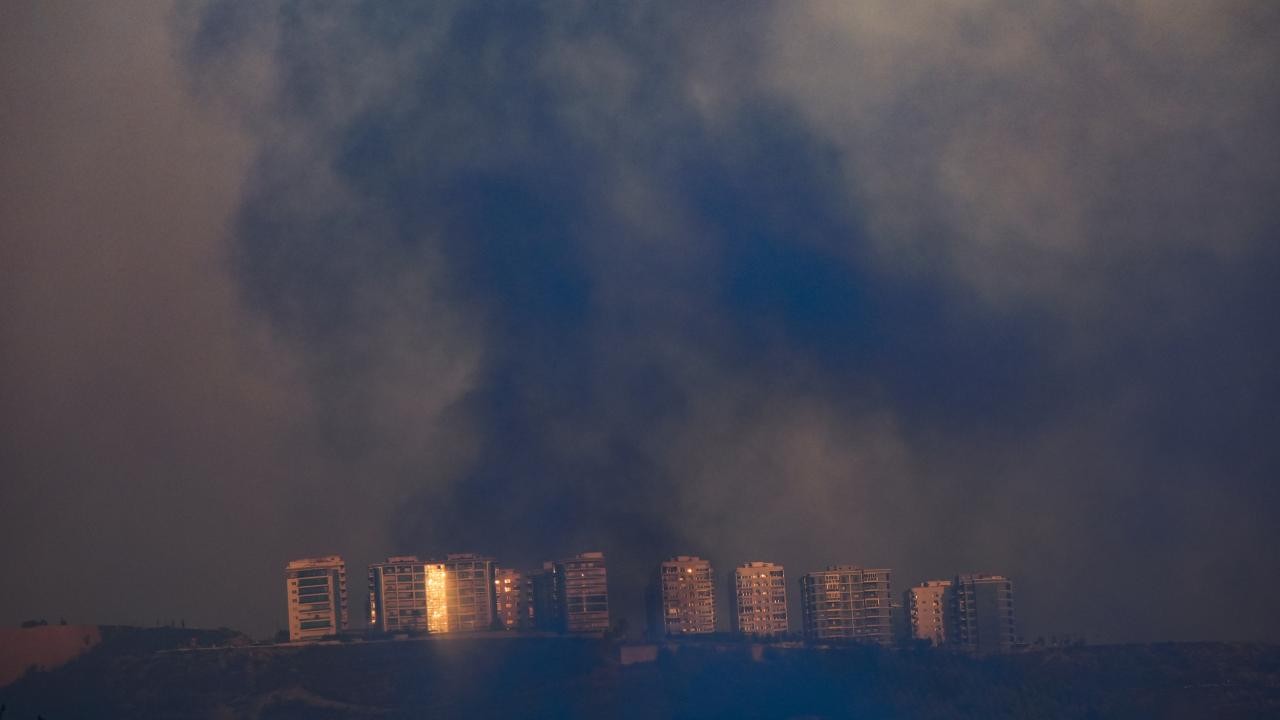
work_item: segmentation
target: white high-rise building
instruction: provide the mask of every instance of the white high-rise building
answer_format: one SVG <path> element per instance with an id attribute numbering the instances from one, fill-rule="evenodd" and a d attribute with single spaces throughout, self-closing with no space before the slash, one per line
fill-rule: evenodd
<path id="1" fill-rule="evenodd" d="M 341 557 L 336 555 L 295 560 L 286 565 L 286 587 L 290 641 L 311 640 L 335 635 L 348 628 L 347 583 L 345 565 Z"/>
<path id="2" fill-rule="evenodd" d="M 424 632 L 428 630 L 427 620 L 426 565 L 415 556 L 396 556 L 369 566 L 368 575 L 369 599 L 369 626 L 387 633 L 408 632 Z"/>

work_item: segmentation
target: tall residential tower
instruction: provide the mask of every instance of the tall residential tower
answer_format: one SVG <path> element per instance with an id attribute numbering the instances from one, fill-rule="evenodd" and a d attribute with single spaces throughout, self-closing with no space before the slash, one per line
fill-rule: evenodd
<path id="1" fill-rule="evenodd" d="M 733 631 L 744 634 L 762 636 L 780 635 L 789 632 L 784 566 L 768 562 L 750 562 L 738 566 L 734 572 L 730 588 L 734 604 Z"/>
<path id="2" fill-rule="evenodd" d="M 347 583 L 345 565 L 341 557 L 337 555 L 302 559 L 289 562 L 286 567 L 286 590 L 290 641 L 310 640 L 335 635 L 348 628 Z"/>
<path id="3" fill-rule="evenodd" d="M 532 604 L 534 625 L 538 630 L 557 632 L 564 630 L 563 611 L 560 595 L 563 583 L 556 563 L 552 561 L 545 561 L 540 569 L 531 571 L 528 575 L 528 583 Z"/>
<path id="4" fill-rule="evenodd" d="M 1004 576 L 985 574 L 957 575 L 953 583 L 955 623 L 955 629 L 949 638 L 953 644 L 964 650 L 980 654 L 1007 652 L 1017 643 L 1012 582 Z"/>
<path id="5" fill-rule="evenodd" d="M 905 591 L 904 600 L 909 626 L 909 637 L 913 640 L 926 640 L 937 646 L 944 646 L 948 641 L 948 633 L 954 631 L 954 596 L 951 580 L 934 580 L 921 583 Z"/>
<path id="6" fill-rule="evenodd" d="M 809 640 L 849 640 L 886 645 L 893 644 L 891 620 L 891 572 L 888 568 L 866 569 L 854 566 L 845 565 L 830 567 L 826 570 L 807 574 L 801 578 L 804 633 Z"/>
<path id="7" fill-rule="evenodd" d="M 527 577 L 519 571 L 509 568 L 498 568 L 495 573 L 494 584 L 495 602 L 498 624 L 504 630 L 524 630 L 532 628 L 533 615 L 531 585 Z"/>
<path id="8" fill-rule="evenodd" d="M 586 552 L 557 562 L 555 576 L 560 585 L 558 596 L 564 631 L 569 633 L 592 634 L 608 632 L 610 624 L 606 564 L 604 554 L 600 552 Z"/>
<path id="9" fill-rule="evenodd" d="M 425 564 L 415 556 L 396 556 L 369 566 L 368 573 L 369 598 L 368 602 L 369 626 L 383 632 L 391 633 L 404 632 L 428 632 Z"/>
<path id="10" fill-rule="evenodd" d="M 706 634 L 716 632 L 716 613 L 713 571 L 710 562 L 694 556 L 679 556 L 661 563 L 652 592 L 651 603 L 652 633 L 668 637 L 695 634 Z"/>
<path id="11" fill-rule="evenodd" d="M 426 583 L 428 626 L 430 633 L 449 633 L 488 630 L 493 628 L 496 608 L 493 580 L 495 567 L 493 559 L 470 553 L 448 555 L 446 560 L 426 563 Z"/>

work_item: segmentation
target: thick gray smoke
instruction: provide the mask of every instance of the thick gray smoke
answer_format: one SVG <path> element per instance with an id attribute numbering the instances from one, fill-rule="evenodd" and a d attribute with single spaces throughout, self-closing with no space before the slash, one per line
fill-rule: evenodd
<path id="1" fill-rule="evenodd" d="M 281 619 L 279 566 L 290 557 L 341 551 L 358 570 L 381 555 L 479 550 L 520 566 L 588 548 L 609 552 L 616 608 L 637 623 L 643 575 L 666 554 L 702 553 L 724 569 L 748 559 L 781 560 L 793 575 L 840 561 L 895 567 L 897 586 L 965 570 L 1012 574 L 1026 633 L 1085 632 L 1100 639 L 1280 638 L 1265 599 L 1276 581 L 1261 549 L 1277 545 L 1274 432 L 1279 352 L 1268 311 L 1277 305 L 1280 166 L 1277 11 L 1266 3 L 987 2 L 647 6 L 216 2 L 124 12 L 11 5 L 1 12 L 0 79 L 3 136 L 0 211 L 0 491 L 5 585 L 39 587 L 0 599 L 0 618 L 64 614 L 88 621 L 150 622 L 155 616 L 269 632 Z M 71 582 L 53 568 L 87 559 L 93 570 Z M 1236 612 L 1206 614 L 1231 596 Z"/>

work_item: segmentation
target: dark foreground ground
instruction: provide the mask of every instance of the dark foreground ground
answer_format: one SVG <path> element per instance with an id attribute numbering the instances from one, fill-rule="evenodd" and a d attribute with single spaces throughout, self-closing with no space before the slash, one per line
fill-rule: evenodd
<path id="1" fill-rule="evenodd" d="M 563 638 L 493 638 L 352 643 L 306 647 L 255 647 L 162 651 L 192 641 L 194 631 L 148 630 L 113 634 L 88 653 L 55 671 L 32 672 L 0 691 L 4 720 L 93 718 L 797 718 L 1280 718 L 1280 646 L 1223 644 L 1180 644 L 1082 647 L 1041 651 L 997 658 L 972 659 L 934 652 L 889 652 L 860 646 L 827 650 L 767 647 L 754 653 L 749 645 L 699 643 L 665 647 L 652 662 L 622 666 L 617 647 L 599 641 Z M 230 638 L 205 634 L 197 642 L 206 644 Z"/>

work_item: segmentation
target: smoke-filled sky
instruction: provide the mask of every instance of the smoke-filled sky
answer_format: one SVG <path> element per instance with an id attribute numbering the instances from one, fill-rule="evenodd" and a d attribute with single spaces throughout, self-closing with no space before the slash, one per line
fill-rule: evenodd
<path id="1" fill-rule="evenodd" d="M 284 625 L 283 563 L 294 557 L 339 553 L 347 557 L 357 618 L 366 564 L 389 554 L 482 551 L 518 568 L 586 549 L 609 554 L 614 611 L 639 626 L 645 574 L 666 555 L 701 554 L 724 571 L 743 560 L 780 560 L 792 576 L 840 562 L 894 568 L 896 588 L 965 571 L 1012 575 L 1025 636 L 1074 631 L 1098 640 L 1279 639 L 1280 466 L 1280 5 L 1266 0 L 1049 2 L 1018 0 L 719 3 L 256 2 L 14 2 L 0 6 L 0 622 L 65 617 L 71 622 L 227 624 L 263 636 Z"/>

